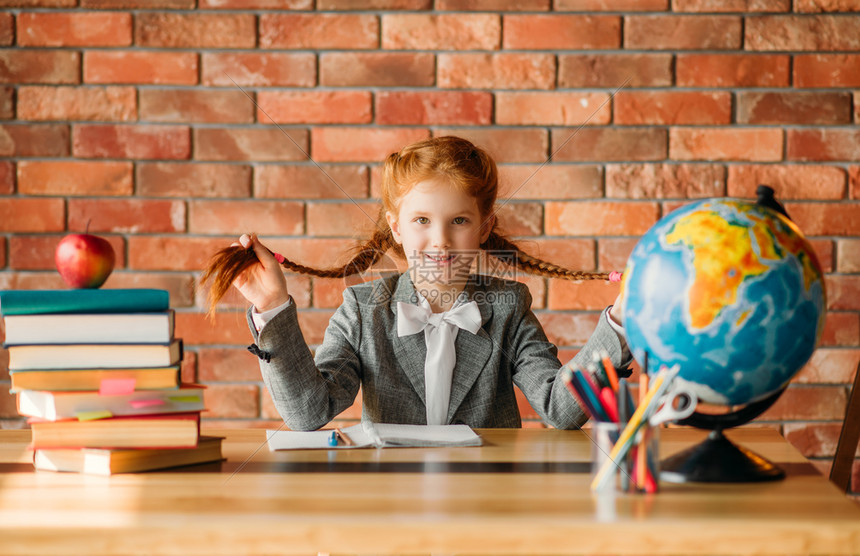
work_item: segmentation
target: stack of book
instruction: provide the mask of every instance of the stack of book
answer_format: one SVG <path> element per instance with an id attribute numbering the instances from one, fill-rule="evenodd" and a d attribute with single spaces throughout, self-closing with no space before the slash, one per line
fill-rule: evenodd
<path id="1" fill-rule="evenodd" d="M 221 438 L 199 436 L 200 412 L 205 409 L 202 385 L 181 383 L 182 340 L 174 336 L 174 313 L 169 307 L 168 291 L 155 289 L 84 289 L 76 290 L 0 290 L 0 310 L 5 330 L 4 347 L 8 350 L 11 391 L 17 395 L 18 413 L 29 418 L 36 469 L 103 474 L 142 471 L 221 460 Z"/>

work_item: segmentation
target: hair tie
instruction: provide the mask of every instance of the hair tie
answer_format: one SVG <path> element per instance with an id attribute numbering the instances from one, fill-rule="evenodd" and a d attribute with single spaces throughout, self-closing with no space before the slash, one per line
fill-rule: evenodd
<path id="1" fill-rule="evenodd" d="M 612 282 L 620 282 L 622 278 L 622 272 L 615 271 L 611 271 L 609 274 L 609 281 Z"/>
<path id="2" fill-rule="evenodd" d="M 285 260 L 285 258 L 282 254 L 274 252 L 272 253 L 274 257 L 279 264 L 283 264 Z"/>

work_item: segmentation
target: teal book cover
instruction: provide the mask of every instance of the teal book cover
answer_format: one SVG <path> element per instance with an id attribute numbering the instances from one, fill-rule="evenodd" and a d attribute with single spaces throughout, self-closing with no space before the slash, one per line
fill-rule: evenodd
<path id="1" fill-rule="evenodd" d="M 71 313 L 123 313 L 165 311 L 169 308 L 169 295 L 166 290 L 156 289 L 86 289 L 64 290 L 10 290 L 0 291 L 0 315 L 6 316 L 13 315 Z"/>

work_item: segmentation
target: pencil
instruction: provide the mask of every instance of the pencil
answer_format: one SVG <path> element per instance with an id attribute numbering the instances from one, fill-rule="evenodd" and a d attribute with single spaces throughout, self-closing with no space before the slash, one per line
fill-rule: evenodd
<path id="1" fill-rule="evenodd" d="M 647 467 L 644 446 L 637 452 L 637 459 L 635 483 L 637 489 L 644 489 L 646 481 L 646 473 Z M 649 385 L 648 372 L 648 351 L 646 350 L 643 357 L 643 363 L 640 377 L 639 400 L 640 406 L 647 395 Z"/>
<path id="2" fill-rule="evenodd" d="M 335 428 L 335 434 L 348 446 L 354 446 L 354 443 L 350 437 L 339 428 Z"/>

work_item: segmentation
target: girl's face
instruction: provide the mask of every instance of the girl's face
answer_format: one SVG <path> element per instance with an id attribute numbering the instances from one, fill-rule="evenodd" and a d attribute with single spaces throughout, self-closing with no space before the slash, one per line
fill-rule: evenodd
<path id="1" fill-rule="evenodd" d="M 419 182 L 403 197 L 397 214 L 387 212 L 386 217 L 396 241 L 402 245 L 409 264 L 409 269 L 414 283 L 427 282 L 443 285 L 453 285 L 465 282 L 480 246 L 488 237 L 492 228 L 493 217 L 488 218 L 486 224 L 480 214 L 476 199 L 456 189 L 440 178 Z"/>

